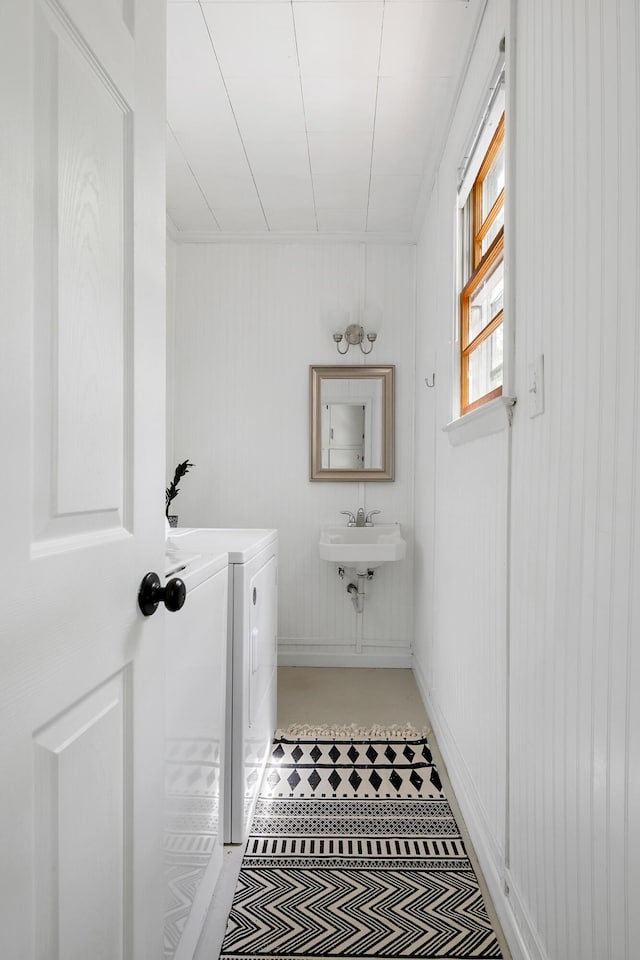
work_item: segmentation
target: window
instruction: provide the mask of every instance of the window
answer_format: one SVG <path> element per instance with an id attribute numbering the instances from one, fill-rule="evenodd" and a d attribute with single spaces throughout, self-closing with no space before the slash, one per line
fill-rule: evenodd
<path id="1" fill-rule="evenodd" d="M 503 380 L 504 197 L 505 163 L 504 114 L 503 112 L 462 209 L 462 289 L 460 295 L 460 411 L 462 415 L 502 394 Z"/>

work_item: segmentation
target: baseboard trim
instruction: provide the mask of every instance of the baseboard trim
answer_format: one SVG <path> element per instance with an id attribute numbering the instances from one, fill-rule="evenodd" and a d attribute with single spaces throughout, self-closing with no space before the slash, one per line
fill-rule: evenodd
<path id="1" fill-rule="evenodd" d="M 549 957 L 534 926 L 532 919 L 523 899 L 518 886 L 508 869 L 505 873 L 505 881 L 508 887 L 510 907 L 514 916 L 514 921 L 522 932 L 521 937 L 528 946 L 527 958 L 531 960 L 549 960 Z"/>
<path id="2" fill-rule="evenodd" d="M 413 658 L 410 652 L 401 652 L 390 654 L 384 653 L 378 654 L 369 651 L 358 654 L 341 653 L 337 651 L 325 653 L 316 652 L 286 651 L 281 650 L 278 654 L 278 666 L 323 667 L 357 667 L 366 668 L 371 667 L 409 669 L 413 668 Z"/>
<path id="3" fill-rule="evenodd" d="M 526 944 L 513 908 L 505 892 L 505 882 L 511 890 L 502 862 L 496 861 L 496 846 L 487 829 L 481 811 L 482 807 L 454 739 L 451 735 L 444 719 L 429 693 L 425 677 L 418 663 L 414 661 L 413 672 L 438 744 L 455 796 L 474 848 L 497 915 L 512 956 L 513 960 L 548 960 L 542 955 L 532 954 Z M 518 913 L 526 917 L 526 912 L 519 908 Z"/>

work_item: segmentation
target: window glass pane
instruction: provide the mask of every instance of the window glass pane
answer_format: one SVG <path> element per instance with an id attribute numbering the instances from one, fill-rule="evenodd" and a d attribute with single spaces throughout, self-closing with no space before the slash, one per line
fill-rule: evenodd
<path id="1" fill-rule="evenodd" d="M 469 379 L 468 400 L 470 404 L 502 385 L 503 381 L 503 325 L 502 324 L 469 356 Z"/>
<path id="2" fill-rule="evenodd" d="M 484 255 L 504 224 L 504 207 L 503 205 L 481 243 L 481 254 Z"/>
<path id="3" fill-rule="evenodd" d="M 482 219 L 484 221 L 491 210 L 500 193 L 504 189 L 505 173 L 505 159 L 504 142 L 500 147 L 488 172 L 482 184 Z"/>
<path id="4" fill-rule="evenodd" d="M 504 266 L 502 258 L 491 272 L 472 294 L 469 301 L 469 330 L 468 343 L 472 342 L 475 338 L 496 316 L 503 307 Z"/>

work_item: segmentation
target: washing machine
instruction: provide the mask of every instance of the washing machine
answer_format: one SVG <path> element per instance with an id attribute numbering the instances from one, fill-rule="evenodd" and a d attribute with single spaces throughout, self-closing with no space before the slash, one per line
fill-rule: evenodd
<path id="1" fill-rule="evenodd" d="M 167 543 L 165 562 L 165 584 L 176 576 L 186 585 L 186 599 L 180 612 L 166 614 L 165 675 L 165 811 L 164 852 L 166 885 L 164 942 L 164 960 L 192 960 L 223 863 L 224 823 L 224 763 L 226 716 L 226 675 L 228 592 L 228 554 L 219 550 L 216 555 L 198 554 Z"/>
<path id="2" fill-rule="evenodd" d="M 177 528 L 171 531 L 169 542 L 188 551 L 216 554 L 223 550 L 228 553 L 229 573 L 227 642 L 227 697 L 224 776 L 224 843 L 243 843 L 247 836 L 264 769 L 277 722 L 277 588 L 278 532 L 274 529 Z"/>

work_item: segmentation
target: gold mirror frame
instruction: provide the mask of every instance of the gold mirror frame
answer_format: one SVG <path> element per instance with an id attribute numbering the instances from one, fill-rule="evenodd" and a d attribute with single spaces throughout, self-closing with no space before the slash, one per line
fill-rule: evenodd
<path id="1" fill-rule="evenodd" d="M 336 366 L 310 366 L 310 373 L 310 479 L 314 481 L 351 481 L 362 482 L 394 480 L 394 366 Z M 321 433 L 322 385 L 323 381 L 329 379 L 371 379 L 380 378 L 382 382 L 382 409 L 381 413 L 382 435 L 381 440 L 382 464 L 380 468 L 367 468 L 351 470 L 335 468 L 322 468 L 322 437 Z"/>

